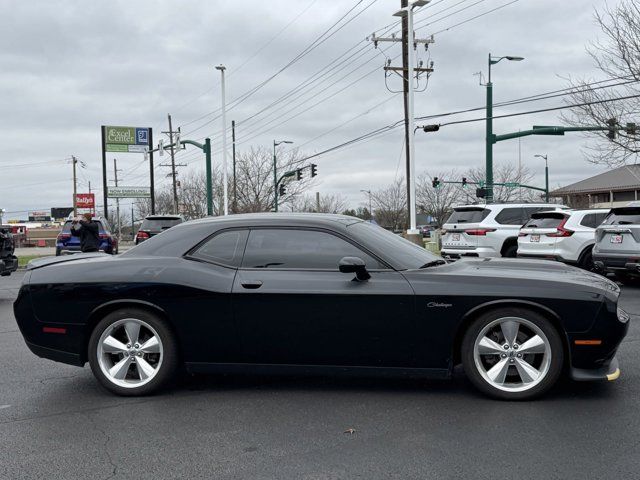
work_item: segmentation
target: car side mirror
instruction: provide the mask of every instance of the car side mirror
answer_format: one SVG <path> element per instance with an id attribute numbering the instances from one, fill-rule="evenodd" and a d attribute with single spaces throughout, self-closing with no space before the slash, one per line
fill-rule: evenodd
<path id="1" fill-rule="evenodd" d="M 365 263 L 361 258 L 357 257 L 343 257 L 339 262 L 339 271 L 342 273 L 355 273 L 357 281 L 365 281 L 371 278 L 371 276 L 368 272 L 366 268 Z"/>

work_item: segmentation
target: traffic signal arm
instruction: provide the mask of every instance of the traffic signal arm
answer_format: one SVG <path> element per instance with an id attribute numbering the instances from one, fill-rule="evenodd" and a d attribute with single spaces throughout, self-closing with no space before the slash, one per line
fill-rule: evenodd
<path id="1" fill-rule="evenodd" d="M 492 136 L 492 143 L 521 137 L 533 135 L 554 135 L 563 136 L 567 132 L 598 131 L 610 131 L 611 127 L 602 127 L 598 126 L 586 127 L 574 127 L 552 126 L 534 126 L 532 130 L 528 130 Z"/>

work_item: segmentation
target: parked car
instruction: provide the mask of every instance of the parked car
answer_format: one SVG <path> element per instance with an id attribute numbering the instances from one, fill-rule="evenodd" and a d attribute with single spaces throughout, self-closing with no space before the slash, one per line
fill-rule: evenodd
<path id="1" fill-rule="evenodd" d="M 15 247 L 14 242 L 10 227 L 0 226 L 0 276 L 8 276 L 18 268 L 18 258 L 14 255 Z"/>
<path id="2" fill-rule="evenodd" d="M 273 373 L 370 374 L 448 378 L 459 362 L 475 386 L 487 394 L 502 399 L 527 399 L 548 391 L 564 370 L 577 380 L 615 380 L 620 372 L 615 353 L 629 326 L 629 316 L 617 306 L 621 287 L 604 277 L 558 263 L 516 259 L 489 259 L 450 263 L 411 242 L 360 219 L 340 215 L 267 213 L 201 219 L 181 224 L 116 257 L 92 254 L 35 260 L 30 263 L 14 306 L 15 318 L 30 350 L 41 357 L 80 366 L 88 362 L 101 385 L 119 395 L 142 395 L 158 390 L 183 366 L 190 372 L 239 372 L 256 370 Z"/>
<path id="3" fill-rule="evenodd" d="M 145 217 L 135 237 L 135 243 L 136 245 L 172 227 L 184 222 L 184 217 L 177 215 L 153 215 Z"/>
<path id="4" fill-rule="evenodd" d="M 80 253 L 80 238 L 71 234 L 72 219 L 68 219 L 64 224 L 62 230 L 58 235 L 56 241 L 56 257 L 65 254 Z M 101 217 L 94 217 L 93 221 L 99 223 L 99 234 L 101 241 L 99 251 L 109 254 L 118 254 L 118 243 L 117 239 L 112 233 L 109 224 L 105 218 Z"/>
<path id="5" fill-rule="evenodd" d="M 431 225 L 418 225 L 417 227 L 421 234 L 422 234 L 423 238 L 430 238 L 432 235 L 432 231 L 433 233 L 436 229 L 437 228 Z"/>
<path id="6" fill-rule="evenodd" d="M 516 257 L 518 246 L 518 238 L 520 227 L 528 221 L 532 214 L 544 210 L 566 209 L 569 207 L 553 204 L 542 203 L 538 204 L 503 204 L 469 205 L 456 207 L 443 226 L 442 237 L 442 254 L 445 258 L 454 259 L 465 257 Z"/>
<path id="7" fill-rule="evenodd" d="M 602 222 L 608 213 L 610 209 L 590 209 L 586 210 L 560 210 L 540 212 L 532 214 L 531 219 L 521 228 L 518 240 L 518 257 L 538 258 L 555 260 L 589 270 L 594 269 L 592 250 L 595 243 L 595 230 Z"/>
<path id="8" fill-rule="evenodd" d="M 593 251 L 593 257 L 596 268 L 606 273 L 614 273 L 618 279 L 624 283 L 628 283 L 640 280 L 640 202 L 633 202 L 626 207 L 613 208 L 600 226 L 596 229 L 595 238 L 595 245 Z"/>

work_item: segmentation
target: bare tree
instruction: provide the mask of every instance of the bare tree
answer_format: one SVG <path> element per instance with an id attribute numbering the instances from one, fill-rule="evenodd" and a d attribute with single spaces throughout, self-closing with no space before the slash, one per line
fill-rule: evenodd
<path id="1" fill-rule="evenodd" d="M 621 0 L 614 8 L 605 4 L 602 11 L 595 13 L 595 20 L 603 34 L 603 38 L 590 44 L 587 49 L 597 68 L 608 77 L 613 88 L 606 87 L 601 83 L 593 84 L 587 79 L 568 79 L 574 89 L 567 100 L 568 104 L 589 104 L 572 108 L 569 113 L 562 116 L 563 121 L 573 126 L 606 126 L 608 120 L 613 119 L 620 125 L 634 122 L 640 112 L 640 87 L 637 82 L 640 78 L 640 4 L 635 0 Z M 614 166 L 637 162 L 640 151 L 637 142 L 638 136 L 619 131 L 616 140 L 609 139 L 605 132 L 596 133 L 596 138 L 583 151 L 587 160 L 593 163 Z M 615 98 L 635 95 L 635 97 L 619 101 L 610 101 Z M 593 132 L 588 135 L 593 139 Z"/>
<path id="2" fill-rule="evenodd" d="M 384 188 L 371 192 L 371 199 L 374 211 L 374 217 L 377 223 L 383 227 L 395 230 L 405 229 L 407 222 L 407 214 L 406 210 L 407 206 L 406 191 L 403 179 L 398 179 L 388 186 Z"/>
<path id="3" fill-rule="evenodd" d="M 306 194 L 293 199 L 290 204 L 293 211 L 304 212 L 329 213 L 337 214 L 345 210 L 346 206 L 346 198 L 342 195 L 338 194 L 320 195 L 320 199 L 319 206 L 315 195 Z"/>
<path id="4" fill-rule="evenodd" d="M 417 205 L 420 210 L 433 218 L 436 224 L 441 227 L 451 212 L 454 206 L 459 203 L 465 201 L 469 202 L 465 196 L 465 191 L 459 185 L 446 183 L 442 183 L 436 188 L 433 187 L 433 179 L 437 177 L 441 181 L 459 181 L 459 175 L 454 171 L 441 172 L 432 176 L 428 173 L 424 172 L 417 177 L 416 186 L 416 193 Z M 475 188 L 471 194 L 471 198 L 475 199 Z"/>
<path id="5" fill-rule="evenodd" d="M 506 203 L 516 201 L 528 202 L 539 201 L 541 192 L 525 188 L 509 187 L 498 185 L 494 185 L 493 190 L 495 203 Z M 531 184 L 533 176 L 527 167 L 523 167 L 519 169 L 515 164 L 505 163 L 494 169 L 494 183 L 508 183 Z M 470 182 L 484 182 L 486 177 L 485 168 L 475 168 L 468 171 L 465 175 Z"/>

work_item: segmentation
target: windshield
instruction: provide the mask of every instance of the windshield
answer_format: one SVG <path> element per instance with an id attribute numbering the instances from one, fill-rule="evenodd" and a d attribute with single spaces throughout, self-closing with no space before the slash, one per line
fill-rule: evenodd
<path id="1" fill-rule="evenodd" d="M 142 230 L 160 230 L 167 229 L 176 225 L 177 225 L 183 221 L 179 218 L 146 218 L 143 222 L 140 228 Z"/>
<path id="2" fill-rule="evenodd" d="M 625 208 L 613 209 L 605 219 L 602 225 L 615 225 L 640 224 L 640 207 L 630 207 Z"/>
<path id="3" fill-rule="evenodd" d="M 400 269 L 417 269 L 431 262 L 443 259 L 436 255 L 431 253 L 424 248 L 412 243 L 398 235 L 397 235 L 369 222 L 357 222 L 348 227 L 351 234 L 365 245 L 369 246 L 385 260 L 389 261 Z"/>
<path id="4" fill-rule="evenodd" d="M 489 209 L 477 208 L 465 208 L 463 209 L 455 209 L 451 215 L 445 223 L 447 224 L 468 223 L 479 223 L 487 217 L 489 213 Z"/>

